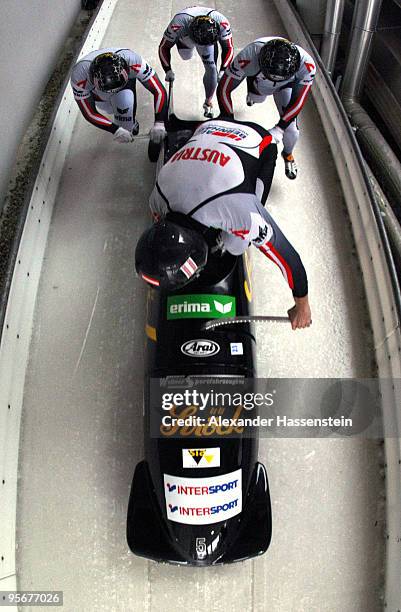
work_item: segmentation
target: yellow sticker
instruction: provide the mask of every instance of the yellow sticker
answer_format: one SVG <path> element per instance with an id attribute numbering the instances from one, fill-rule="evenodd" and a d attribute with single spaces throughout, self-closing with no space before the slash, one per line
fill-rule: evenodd
<path id="1" fill-rule="evenodd" d="M 249 302 L 252 302 L 252 265 L 250 257 L 247 251 L 244 254 L 245 268 L 246 278 L 244 281 L 244 290 L 247 298 Z"/>

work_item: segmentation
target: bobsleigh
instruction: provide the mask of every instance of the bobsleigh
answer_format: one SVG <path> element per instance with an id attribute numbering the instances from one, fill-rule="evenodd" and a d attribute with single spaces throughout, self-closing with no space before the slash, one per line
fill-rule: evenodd
<path id="1" fill-rule="evenodd" d="M 204 566 L 241 561 L 264 553 L 270 545 L 272 528 L 270 496 L 266 468 L 258 460 L 258 439 L 246 436 L 180 436 L 177 429 L 174 436 L 168 435 L 168 428 L 161 427 L 159 435 L 154 434 L 155 409 L 152 397 L 152 386 L 158 381 L 167 388 L 170 380 L 179 381 L 183 390 L 186 381 L 230 377 L 251 381 L 255 376 L 254 360 L 255 340 L 252 324 L 244 321 L 234 326 L 222 326 L 208 332 L 203 329 L 205 322 L 227 316 L 246 316 L 250 314 L 252 291 L 247 257 L 235 257 L 227 253 L 222 256 L 211 255 L 206 267 L 195 281 L 172 294 L 149 287 L 147 299 L 146 343 L 144 398 L 144 459 L 136 465 L 129 501 L 127 519 L 127 539 L 129 547 L 134 554 L 156 561 L 197 566 Z M 180 120 L 172 112 L 167 123 L 167 136 L 160 151 L 150 148 L 149 155 L 153 162 L 158 157 L 158 165 L 165 163 L 189 139 L 198 123 Z"/>

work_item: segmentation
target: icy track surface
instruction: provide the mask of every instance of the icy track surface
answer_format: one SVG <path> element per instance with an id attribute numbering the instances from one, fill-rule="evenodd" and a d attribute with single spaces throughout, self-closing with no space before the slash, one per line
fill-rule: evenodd
<path id="1" fill-rule="evenodd" d="M 273 508 L 273 539 L 269 551 L 261 558 L 232 566 L 197 569 L 160 565 L 131 555 L 125 540 L 126 511 L 131 481 L 136 463 L 143 458 L 142 389 L 145 287 L 133 274 L 133 253 L 138 237 L 149 222 L 147 200 L 154 180 L 154 167 L 146 160 L 147 140 L 141 137 L 128 147 L 113 142 L 110 136 L 78 119 L 57 198 L 38 297 L 24 402 L 18 506 L 18 588 L 64 590 L 64 612 L 114 611 L 175 612 L 179 611 L 370 612 L 381 609 L 380 593 L 383 580 L 383 482 L 380 474 L 381 446 L 361 440 L 286 439 L 261 441 L 260 455 L 268 470 Z M 301 116 L 301 138 L 295 155 L 300 169 L 296 182 L 287 180 L 279 158 L 268 208 L 301 255 L 309 275 L 313 325 L 309 330 L 295 333 L 282 325 L 258 327 L 259 376 L 284 377 L 347 377 L 371 375 L 373 366 L 370 332 L 358 268 L 339 182 L 318 115 L 310 98 Z M 102 46 L 119 45 L 138 50 L 162 75 L 156 49 L 167 22 L 184 5 L 170 0 L 155 2 L 119 0 Z M 231 20 L 236 51 L 260 35 L 286 35 L 271 0 L 211 3 Z M 278 270 L 256 251 L 252 255 L 254 267 L 255 314 L 283 314 L 293 301 Z M 201 62 L 197 59 L 184 63 L 174 51 L 173 66 L 176 73 L 175 111 L 184 118 L 199 117 L 203 99 Z M 257 121 L 269 128 L 277 119 L 273 101 L 247 109 L 244 83 L 235 94 L 237 117 Z M 140 134 L 146 134 L 152 123 L 152 97 L 138 84 Z"/>

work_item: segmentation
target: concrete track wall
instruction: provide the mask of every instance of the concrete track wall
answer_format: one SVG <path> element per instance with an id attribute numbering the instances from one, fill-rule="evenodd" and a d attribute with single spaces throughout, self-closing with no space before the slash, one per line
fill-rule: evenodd
<path id="1" fill-rule="evenodd" d="M 9 177 L 20 142 L 28 126 L 44 88 L 54 67 L 63 45 L 80 8 L 80 0 L 1 0 L 1 21 L 0 54 L 2 60 L 0 69 L 1 83 L 0 112 L 0 140 L 2 144 L 0 151 L 0 210 L 2 206 Z"/>

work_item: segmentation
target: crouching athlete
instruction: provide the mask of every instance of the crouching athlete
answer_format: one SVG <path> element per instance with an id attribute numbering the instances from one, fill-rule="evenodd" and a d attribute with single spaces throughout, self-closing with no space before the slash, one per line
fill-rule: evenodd
<path id="1" fill-rule="evenodd" d="M 128 143 L 133 141 L 139 130 L 139 125 L 135 118 L 136 112 L 136 82 L 137 78 L 153 95 L 154 99 L 155 122 L 150 131 L 150 138 L 155 142 L 161 142 L 165 135 L 165 128 L 164 124 L 167 114 L 167 98 L 165 90 L 156 73 L 140 55 L 128 49 L 110 48 L 92 52 L 79 60 L 72 70 L 71 83 L 75 99 L 83 116 L 93 125 L 114 135 L 114 140 L 121 143 Z M 113 114 L 113 121 L 101 113 Z"/>
<path id="2" fill-rule="evenodd" d="M 205 101 L 203 105 L 204 117 L 213 117 L 212 100 L 219 79 L 230 64 L 234 56 L 231 28 L 229 22 L 226 17 L 217 11 L 206 7 L 193 6 L 182 10 L 174 16 L 164 33 L 163 38 L 159 46 L 159 57 L 168 81 L 174 81 L 175 75 L 171 67 L 171 49 L 175 44 L 182 60 L 191 60 L 195 47 L 203 63 L 205 71 L 203 81 L 205 92 Z M 222 51 L 221 67 L 219 74 L 217 70 L 218 42 L 220 43 Z"/>
<path id="3" fill-rule="evenodd" d="M 248 92 L 246 99 L 248 106 L 265 101 L 272 94 L 280 117 L 279 122 L 269 130 L 278 145 L 283 140 L 283 147 L 282 156 L 284 161 L 286 176 L 290 179 L 295 179 L 298 174 L 293 152 L 299 137 L 297 118 L 304 105 L 313 82 L 316 70 L 313 58 L 302 48 L 280 37 L 264 37 L 256 40 L 245 47 L 234 59 L 231 65 L 226 71 L 219 84 L 217 95 L 222 116 L 233 117 L 233 107 L 231 97 L 231 93 L 246 77 Z"/>
<path id="4" fill-rule="evenodd" d="M 307 276 L 300 257 L 264 207 L 271 186 L 277 154 L 277 147 L 268 131 L 254 123 L 242 123 L 232 120 L 210 120 L 199 125 L 188 142 L 170 158 L 161 170 L 150 198 L 150 204 L 156 223 L 141 236 L 136 249 L 136 269 L 145 281 L 154 286 L 170 291 L 177 290 L 196 278 L 205 266 L 210 251 L 225 250 L 234 255 L 242 255 L 251 243 L 279 267 L 293 293 L 295 304 L 288 312 L 293 329 L 308 327 L 311 323 L 311 313 L 308 300 Z"/>

